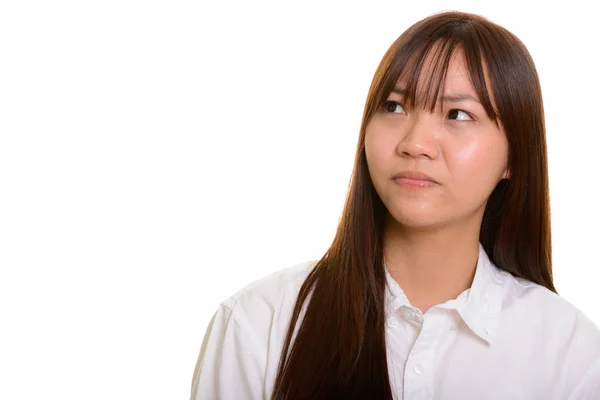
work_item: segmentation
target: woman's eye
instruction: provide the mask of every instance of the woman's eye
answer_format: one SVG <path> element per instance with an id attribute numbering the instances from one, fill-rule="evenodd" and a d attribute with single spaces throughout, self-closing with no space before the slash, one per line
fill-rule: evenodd
<path id="1" fill-rule="evenodd" d="M 448 115 L 449 119 L 451 119 L 461 121 L 467 121 L 472 120 L 471 116 L 466 112 L 462 110 L 457 109 L 453 109 L 449 111 Z"/>
<path id="2" fill-rule="evenodd" d="M 388 112 L 393 113 L 400 113 L 404 112 L 403 106 L 398 103 L 399 102 L 391 101 L 386 101 L 384 105 L 384 109 Z"/>

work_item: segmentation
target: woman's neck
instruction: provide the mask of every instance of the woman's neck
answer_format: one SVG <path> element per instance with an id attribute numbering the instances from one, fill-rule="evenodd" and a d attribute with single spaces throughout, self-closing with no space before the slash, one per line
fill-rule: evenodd
<path id="1" fill-rule="evenodd" d="M 479 223 L 474 228 L 463 225 L 459 226 L 454 226 L 428 231 L 421 231 L 410 230 L 391 224 L 386 229 L 384 237 L 384 254 L 386 266 L 389 273 L 398 283 L 405 293 L 411 304 L 425 313 L 429 308 L 455 298 L 471 286 L 476 269 L 479 253 Z"/>

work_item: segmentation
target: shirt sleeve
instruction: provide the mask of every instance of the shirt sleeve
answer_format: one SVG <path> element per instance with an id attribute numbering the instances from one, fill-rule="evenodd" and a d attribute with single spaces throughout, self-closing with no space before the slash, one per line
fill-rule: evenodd
<path id="1" fill-rule="evenodd" d="M 600 399 L 600 357 L 588 370 L 583 376 L 580 382 L 568 398 L 568 400 L 595 400 Z"/>
<path id="2" fill-rule="evenodd" d="M 266 349 L 261 349 L 256 333 L 245 317 L 226 306 L 221 304 L 211 319 L 202 343 L 192 382 L 191 400 L 206 400 L 265 399 Z"/>

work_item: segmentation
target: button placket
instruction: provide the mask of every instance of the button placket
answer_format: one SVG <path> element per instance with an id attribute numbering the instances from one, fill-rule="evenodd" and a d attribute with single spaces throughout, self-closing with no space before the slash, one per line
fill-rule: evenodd
<path id="1" fill-rule="evenodd" d="M 434 313 L 423 318 L 422 327 L 416 341 L 413 346 L 406 363 L 406 369 L 404 374 L 405 394 L 409 398 L 417 398 L 422 399 L 429 398 L 423 394 L 432 390 L 433 380 L 432 370 L 436 351 L 436 346 L 443 335 L 443 326 L 447 326 L 443 321 L 443 317 Z M 416 317 L 421 317 L 417 312 Z"/>

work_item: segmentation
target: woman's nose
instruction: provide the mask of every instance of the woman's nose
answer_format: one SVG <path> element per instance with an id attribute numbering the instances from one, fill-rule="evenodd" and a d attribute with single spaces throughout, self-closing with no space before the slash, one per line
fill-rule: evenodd
<path id="1" fill-rule="evenodd" d="M 432 159 L 438 158 L 439 150 L 436 134 L 438 127 L 434 115 L 423 112 L 415 115 L 407 121 L 405 128 L 406 130 L 400 142 L 399 141 L 397 152 L 404 157 L 411 157 L 415 158 L 426 157 Z"/>

